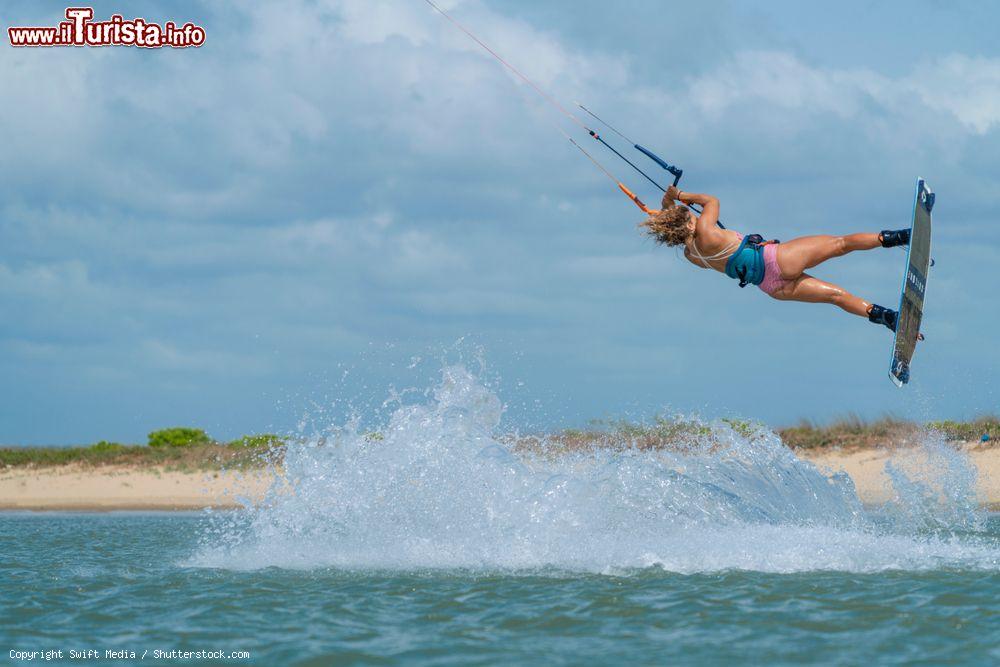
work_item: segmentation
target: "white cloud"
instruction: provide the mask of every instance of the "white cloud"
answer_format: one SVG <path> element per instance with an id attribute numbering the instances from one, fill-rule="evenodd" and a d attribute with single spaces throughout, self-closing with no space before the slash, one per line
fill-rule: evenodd
<path id="1" fill-rule="evenodd" d="M 985 134 L 1000 122 L 1000 59 L 951 54 L 917 70 L 907 78 L 906 84 L 912 92 L 918 95 L 923 103 L 930 108 L 947 111 L 978 134 Z"/>
<path id="2" fill-rule="evenodd" d="M 0 297 L 54 301 L 70 301 L 98 296 L 100 292 L 90 281 L 86 263 L 77 259 L 44 263 L 31 263 L 17 270 L 0 262 Z"/>
<path id="3" fill-rule="evenodd" d="M 872 115 L 871 104 L 891 116 L 908 116 L 916 105 L 921 105 L 928 111 L 948 113 L 971 133 L 984 134 L 1000 121 L 1000 59 L 974 58 L 956 54 L 941 57 L 901 77 L 893 78 L 869 69 L 845 69 L 811 66 L 790 53 L 757 51 L 739 53 L 730 61 L 716 69 L 691 78 L 688 83 L 691 101 L 704 113 L 718 115 L 733 109 L 748 110 L 755 106 L 795 113 L 797 126 L 807 121 L 810 114 L 832 113 L 844 118 L 868 122 Z"/>
<path id="4" fill-rule="evenodd" d="M 704 112 L 718 114 L 735 107 L 754 104 L 794 110 L 798 113 L 816 111 L 828 111 L 847 117 L 858 113 L 857 93 L 879 87 L 878 76 L 862 71 L 853 72 L 824 70 L 810 67 L 791 54 L 780 52 L 744 52 L 736 55 L 733 60 L 717 69 L 692 78 L 688 83 L 693 103 Z"/>
<path id="5" fill-rule="evenodd" d="M 135 356 L 142 366 L 161 371 L 184 372 L 195 374 L 230 374 L 237 368 L 241 377 L 261 373 L 271 369 L 272 360 L 262 356 L 246 353 L 239 353 L 226 348 L 222 341 L 212 340 L 204 341 L 198 346 L 190 344 L 183 347 L 172 342 L 153 338 L 138 341 Z"/>

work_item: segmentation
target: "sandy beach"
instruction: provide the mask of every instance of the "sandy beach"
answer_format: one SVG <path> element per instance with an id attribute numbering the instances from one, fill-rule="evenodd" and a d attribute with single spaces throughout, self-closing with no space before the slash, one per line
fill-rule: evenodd
<path id="1" fill-rule="evenodd" d="M 238 497 L 258 499 L 271 483 L 272 475 L 263 469 L 242 472 L 218 471 L 182 472 L 124 466 L 89 467 L 69 465 L 49 468 L 10 468 L 0 473 L 0 510 L 192 510 L 208 507 L 227 508 L 239 506 Z M 846 451 L 833 449 L 797 451 L 799 458 L 809 461 L 826 473 L 846 472 L 853 480 L 862 501 L 868 504 L 881 504 L 893 498 L 893 488 L 885 467 L 890 460 L 899 465 L 923 467 L 929 465 L 920 449 L 894 448 Z M 977 490 L 980 503 L 992 507 L 1000 507 L 1000 447 L 984 447 L 971 443 L 962 447 L 977 470 Z"/>
<path id="2" fill-rule="evenodd" d="M 797 452 L 799 458 L 812 462 L 822 471 L 832 473 L 844 471 L 853 479 L 860 499 L 867 504 L 881 504 L 891 500 L 894 494 L 890 478 L 886 471 L 886 464 L 892 462 L 896 465 L 905 466 L 908 471 L 923 469 L 933 478 L 937 471 L 931 469 L 939 462 L 927 460 L 923 450 L 906 448 L 885 449 L 881 448 L 850 451 L 826 450 Z M 978 443 L 967 443 L 961 447 L 977 470 L 976 486 L 979 503 L 993 508 L 1000 507 L 1000 447 L 982 446 Z"/>
<path id="3" fill-rule="evenodd" d="M 262 470 L 239 473 L 213 471 L 185 472 L 112 466 L 88 468 L 74 465 L 39 469 L 8 469 L 0 474 L 0 509 L 53 510 L 190 510 L 212 507 L 226 508 L 238 506 L 238 497 L 258 498 L 270 485 L 272 476 Z"/>

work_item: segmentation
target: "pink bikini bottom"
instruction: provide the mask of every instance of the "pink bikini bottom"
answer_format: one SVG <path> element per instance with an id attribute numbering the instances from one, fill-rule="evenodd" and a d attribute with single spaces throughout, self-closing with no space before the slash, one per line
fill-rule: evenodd
<path id="1" fill-rule="evenodd" d="M 777 259 L 777 255 L 778 243 L 769 243 L 763 246 L 763 253 L 765 268 L 763 281 L 757 286 L 768 295 L 772 295 L 790 281 L 782 278 Z"/>

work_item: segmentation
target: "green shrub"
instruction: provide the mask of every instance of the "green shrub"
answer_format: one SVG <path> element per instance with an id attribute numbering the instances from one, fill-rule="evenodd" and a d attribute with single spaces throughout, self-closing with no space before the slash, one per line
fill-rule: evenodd
<path id="1" fill-rule="evenodd" d="M 238 439 L 228 443 L 228 447 L 241 448 L 271 449 L 287 445 L 287 440 L 280 436 L 275 434 L 256 434 L 252 435 L 245 435 Z"/>
<path id="2" fill-rule="evenodd" d="M 125 445 L 118 443 L 101 440 L 90 447 L 90 450 L 96 452 L 104 452 L 108 453 L 113 452 L 120 452 L 125 450 Z"/>
<path id="3" fill-rule="evenodd" d="M 614 420 L 589 420 L 590 429 L 566 429 L 553 436 L 550 442 L 558 442 L 564 450 L 596 447 L 654 449 L 659 448 L 688 447 L 694 442 L 712 435 L 713 431 L 712 426 L 696 421 L 656 415 L 652 422 L 632 422 L 624 419 Z"/>
<path id="4" fill-rule="evenodd" d="M 206 433 L 201 429 L 182 427 L 174 427 L 151 432 L 148 436 L 148 443 L 150 447 L 185 447 L 195 445 L 210 445 L 212 441 Z"/>
<path id="5" fill-rule="evenodd" d="M 778 429 L 777 432 L 781 440 L 789 447 L 807 449 L 833 446 L 837 444 L 835 437 L 828 429 L 818 426 L 804 419 L 799 425 Z"/>
<path id="6" fill-rule="evenodd" d="M 41 447 L 27 447 L 23 448 L 8 448 L 0 449 L 0 464 L 7 466 L 16 466 L 35 465 L 39 466 L 54 465 L 61 465 L 74 462 L 81 458 L 85 448 Z"/>
<path id="7" fill-rule="evenodd" d="M 929 428 L 942 432 L 948 440 L 959 441 L 968 441 L 979 440 L 984 434 L 989 435 L 990 439 L 1000 438 L 1000 418 L 992 415 L 977 418 L 970 422 L 959 422 L 948 420 L 927 423 Z"/>
<path id="8" fill-rule="evenodd" d="M 740 436 L 748 439 L 754 437 L 759 431 L 760 426 L 751 421 L 726 418 L 723 418 L 721 421 L 729 425 L 732 430 Z"/>
<path id="9" fill-rule="evenodd" d="M 0 467 L 7 466 L 35 466 L 40 467 L 76 464 L 105 463 L 120 460 L 122 456 L 132 454 L 137 450 L 147 450 L 145 447 L 130 447 L 117 443 L 102 441 L 88 447 L 42 447 L 8 448 L 0 449 Z"/>

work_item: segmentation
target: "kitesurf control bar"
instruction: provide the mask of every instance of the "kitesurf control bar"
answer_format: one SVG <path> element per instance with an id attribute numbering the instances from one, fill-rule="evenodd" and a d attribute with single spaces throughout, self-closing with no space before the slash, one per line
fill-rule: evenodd
<path id="1" fill-rule="evenodd" d="M 581 103 L 577 102 L 578 107 L 630 144 L 637 150 L 645 155 L 673 176 L 673 186 L 677 186 L 683 174 L 683 170 L 675 165 L 671 165 L 648 149 L 631 140 L 621 132 L 591 111 Z M 658 187 L 661 191 L 666 192 L 666 190 L 639 168 L 591 130 L 588 130 L 593 137 L 599 141 L 651 182 Z M 691 209 L 700 214 L 703 210 L 695 205 L 690 205 Z M 726 229 L 721 221 L 717 221 L 719 228 Z"/>

